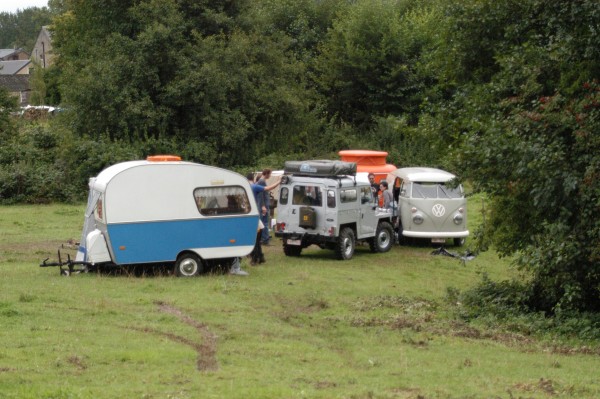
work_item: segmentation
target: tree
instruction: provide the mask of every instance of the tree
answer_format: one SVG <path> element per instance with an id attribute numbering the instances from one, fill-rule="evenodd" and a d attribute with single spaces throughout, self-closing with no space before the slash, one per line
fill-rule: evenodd
<path id="1" fill-rule="evenodd" d="M 11 132 L 12 132 L 13 126 L 10 117 L 11 112 L 17 108 L 17 100 L 7 92 L 7 90 L 0 86 L 0 137 Z"/>
<path id="2" fill-rule="evenodd" d="M 74 126 L 78 133 L 99 137 L 106 133 L 114 140 L 140 141 L 151 139 L 175 138 L 199 151 L 192 159 L 224 165 L 253 162 L 258 151 L 272 148 L 278 143 L 289 149 L 289 135 L 311 126 L 308 102 L 312 95 L 306 88 L 303 64 L 294 57 L 288 57 L 287 43 L 261 34 L 252 26 L 238 21 L 246 6 L 246 1 L 209 2 L 148 0 L 136 2 L 118 2 L 108 8 L 101 0 L 81 2 L 65 0 L 64 11 L 54 24 L 56 48 L 60 55 L 64 100 L 72 111 Z"/>
<path id="3" fill-rule="evenodd" d="M 36 40 L 41 27 L 50 23 L 52 14 L 47 7 L 37 8 L 39 7 L 32 7 L 19 10 L 15 13 L 0 12 L 0 48 L 23 48 L 26 52 L 31 52 Z"/>
<path id="4" fill-rule="evenodd" d="M 420 13 L 425 11 L 412 2 L 404 1 L 359 1 L 343 10 L 335 21 L 325 40 L 320 47 L 321 52 L 316 62 L 317 80 L 321 92 L 327 100 L 327 113 L 341 121 L 345 121 L 357 126 L 367 127 L 372 125 L 374 116 L 401 115 L 415 117 L 419 110 L 420 99 L 419 91 L 423 89 L 423 82 L 416 74 L 417 63 L 423 44 L 416 28 L 422 17 Z"/>
<path id="5" fill-rule="evenodd" d="M 469 52 L 460 51 L 457 76 L 467 77 L 469 71 L 480 71 L 476 82 L 456 79 L 466 89 L 457 89 L 454 98 L 456 115 L 467 115 L 473 119 L 455 128 L 462 129 L 464 141 L 460 159 L 460 169 L 493 197 L 488 233 L 503 255 L 517 255 L 517 264 L 528 273 L 529 305 L 531 309 L 552 312 L 567 310 L 600 311 L 600 212 L 598 180 L 600 173 L 600 148 L 599 89 L 596 79 L 600 73 L 599 39 L 595 33 L 600 25 L 600 4 L 595 1 L 569 1 L 545 2 L 531 0 L 517 3 L 509 1 L 469 2 L 454 19 L 471 22 L 454 37 L 458 47 L 467 48 L 477 40 L 486 43 L 490 36 L 496 44 L 486 62 L 469 63 Z M 503 34 L 488 31 L 487 26 L 497 26 Z M 515 18 L 506 18 L 512 12 Z M 491 7 L 494 13 L 486 11 Z"/>

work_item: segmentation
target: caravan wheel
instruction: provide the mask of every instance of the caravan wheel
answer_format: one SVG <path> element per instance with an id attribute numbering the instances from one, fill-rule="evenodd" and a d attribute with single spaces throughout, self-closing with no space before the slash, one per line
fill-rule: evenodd
<path id="1" fill-rule="evenodd" d="M 175 274 L 179 277 L 192 277 L 198 275 L 203 269 L 203 265 L 202 261 L 199 256 L 193 253 L 184 253 L 179 256 L 175 264 Z"/>

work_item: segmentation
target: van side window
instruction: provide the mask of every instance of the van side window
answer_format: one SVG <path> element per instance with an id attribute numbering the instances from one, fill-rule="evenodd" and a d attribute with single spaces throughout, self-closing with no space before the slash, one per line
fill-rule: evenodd
<path id="1" fill-rule="evenodd" d="M 279 203 L 285 205 L 288 203 L 289 191 L 287 187 L 282 187 L 284 188 L 281 188 L 279 196 Z"/>
<path id="2" fill-rule="evenodd" d="M 203 187 L 194 189 L 194 198 L 199 211 L 204 216 L 208 216 L 246 214 L 250 213 L 250 205 L 246 191 L 240 186 L 232 186 L 228 187 Z"/>

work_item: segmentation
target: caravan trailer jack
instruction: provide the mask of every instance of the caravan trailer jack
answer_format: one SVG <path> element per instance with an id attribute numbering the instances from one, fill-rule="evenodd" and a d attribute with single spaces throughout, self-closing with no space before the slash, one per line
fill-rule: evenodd
<path id="1" fill-rule="evenodd" d="M 62 259 L 60 250 L 58 250 L 58 262 L 47 262 L 49 258 L 47 258 L 38 266 L 43 267 L 52 267 L 56 266 L 60 267 L 60 275 L 69 276 L 72 274 L 76 274 L 88 272 L 90 266 L 93 266 L 89 262 L 81 261 L 73 261 L 68 253 L 67 256 L 67 260 L 63 262 Z"/>

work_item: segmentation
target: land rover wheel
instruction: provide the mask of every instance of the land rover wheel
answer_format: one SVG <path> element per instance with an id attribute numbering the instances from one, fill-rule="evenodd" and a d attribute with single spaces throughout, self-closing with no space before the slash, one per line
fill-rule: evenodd
<path id="1" fill-rule="evenodd" d="M 355 248 L 355 236 L 353 230 L 347 227 L 342 229 L 338 238 L 336 249 L 336 257 L 341 260 L 348 260 L 352 258 Z"/>
<path id="2" fill-rule="evenodd" d="M 372 252 L 377 252 L 381 253 L 386 252 L 390 250 L 395 240 L 394 235 L 394 231 L 392 225 L 388 222 L 381 222 L 378 226 L 376 231 L 376 235 L 369 242 L 370 248 Z"/>
<path id="3" fill-rule="evenodd" d="M 179 277 L 192 277 L 198 275 L 203 269 L 203 265 L 202 261 L 199 256 L 193 253 L 184 253 L 179 256 L 175 264 L 175 274 Z"/>
<path id="4" fill-rule="evenodd" d="M 463 237 L 459 238 L 454 238 L 454 246 L 459 247 L 463 246 L 465 244 L 465 240 L 467 240 Z"/>
<path id="5" fill-rule="evenodd" d="M 302 246 L 298 245 L 293 245 L 287 244 L 286 240 L 284 240 L 283 247 L 284 253 L 286 256 L 290 256 L 297 257 L 301 255 L 302 250 Z"/>

